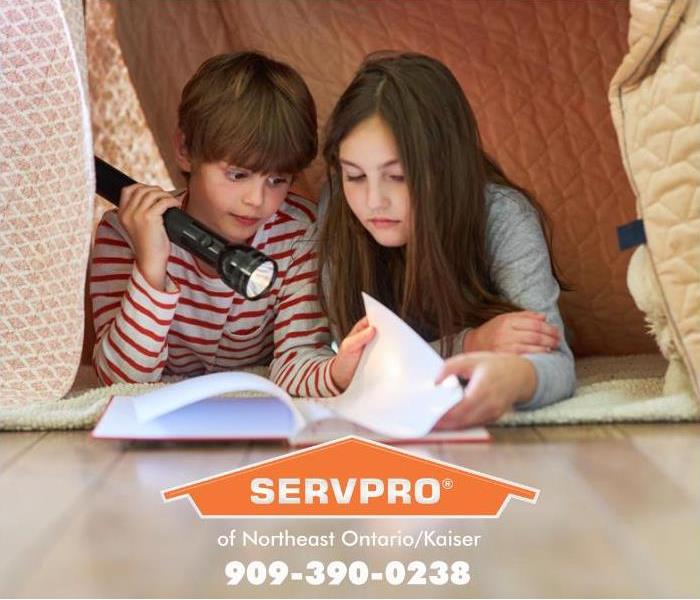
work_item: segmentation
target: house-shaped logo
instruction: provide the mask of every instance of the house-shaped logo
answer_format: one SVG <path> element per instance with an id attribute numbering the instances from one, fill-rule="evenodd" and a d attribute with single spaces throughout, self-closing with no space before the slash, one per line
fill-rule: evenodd
<path id="1" fill-rule="evenodd" d="M 409 517 L 467 517 L 478 518 L 499 517 L 511 497 L 535 504 L 539 490 L 444 462 L 415 455 L 409 452 L 354 436 L 349 436 L 163 491 L 165 502 L 189 496 L 201 517 L 371 517 L 386 516 Z"/>

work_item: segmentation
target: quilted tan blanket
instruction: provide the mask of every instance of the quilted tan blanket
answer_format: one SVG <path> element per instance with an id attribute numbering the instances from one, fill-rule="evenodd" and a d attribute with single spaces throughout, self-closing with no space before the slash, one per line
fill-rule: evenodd
<path id="1" fill-rule="evenodd" d="M 700 401 L 700 4 L 695 0 L 632 0 L 630 5 L 629 50 L 610 85 L 610 102 L 626 170 L 637 199 L 637 212 L 644 222 L 650 266 L 648 276 L 655 279 L 662 292 L 663 307 L 675 348 L 687 368 L 696 397 Z"/>

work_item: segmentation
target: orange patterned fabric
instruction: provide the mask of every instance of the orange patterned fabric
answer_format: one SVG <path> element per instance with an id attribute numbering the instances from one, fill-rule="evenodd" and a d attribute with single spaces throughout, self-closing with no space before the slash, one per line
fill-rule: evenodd
<path id="1" fill-rule="evenodd" d="M 626 49 L 628 5 L 616 0 L 523 2 L 509 0 L 404 2 L 281 0 L 273 3 L 243 0 L 225 2 L 181 3 L 116 3 L 116 33 L 145 115 L 172 177 L 178 177 L 169 142 L 174 124 L 179 91 L 192 72 L 208 55 L 253 47 L 290 63 L 304 75 L 318 103 L 321 124 L 366 52 L 381 49 L 409 49 L 437 56 L 456 73 L 475 110 L 486 146 L 516 181 L 534 191 L 553 221 L 555 255 L 565 277 L 576 290 L 562 295 L 561 311 L 573 333 L 573 348 L 578 355 L 649 352 L 655 343 L 644 331 L 642 314 L 636 309 L 624 282 L 630 254 L 617 251 L 616 226 L 635 218 L 634 199 L 624 172 L 607 102 L 607 86 Z M 323 175 L 318 161 L 300 180 L 301 192 L 317 193 Z"/>
<path id="2" fill-rule="evenodd" d="M 0 6 L 0 215 L 0 403 L 19 403 L 60 398 L 69 390 L 78 367 L 83 337 L 83 293 L 90 238 L 93 199 L 92 146 L 89 126 L 82 7 L 80 1 L 16 0 Z"/>
<path id="3" fill-rule="evenodd" d="M 99 0 L 87 0 L 86 5 L 86 27 L 89 82 L 93 136 L 95 153 L 120 169 L 127 171 L 135 179 L 170 189 L 174 187 L 145 118 L 125 65 L 120 48 L 114 33 L 113 4 Z M 95 226 L 101 217 L 101 211 L 95 215 Z M 112 204 L 105 204 L 110 209 Z"/>
<path id="4" fill-rule="evenodd" d="M 114 8 L 111 2 L 100 0 L 85 0 L 85 24 L 87 43 L 88 69 L 94 153 L 139 181 L 171 189 L 173 185 L 151 131 L 146 121 L 138 98 L 131 82 L 114 29 Z M 88 313 L 86 318 L 82 362 L 90 364 L 95 338 L 92 319 Z M 96 196 L 96 205 L 93 217 L 93 227 L 95 229 L 105 211 L 114 207 L 108 202 Z M 86 312 L 90 312 L 90 303 L 86 298 Z"/>

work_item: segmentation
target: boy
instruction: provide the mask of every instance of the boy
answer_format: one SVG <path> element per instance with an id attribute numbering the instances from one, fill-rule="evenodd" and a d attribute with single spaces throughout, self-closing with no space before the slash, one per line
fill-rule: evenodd
<path id="1" fill-rule="evenodd" d="M 325 396 L 337 394 L 330 372 L 333 364 L 327 320 L 319 311 L 316 287 L 316 258 L 312 246 L 316 207 L 307 200 L 288 193 L 292 178 L 309 164 L 317 152 L 316 108 L 307 86 L 293 68 L 253 52 L 219 55 L 204 62 L 183 89 L 175 138 L 176 161 L 188 180 L 187 190 L 174 196 L 156 187 L 137 184 L 123 190 L 119 209 L 106 213 L 97 230 L 89 281 L 96 335 L 94 364 L 102 383 L 158 381 L 164 373 L 185 376 L 271 363 L 273 380 L 294 395 Z M 255 301 L 245 300 L 221 281 L 216 273 L 185 250 L 170 244 L 161 217 L 169 207 L 179 207 L 233 243 L 253 245 L 278 262 L 279 274 L 270 295 Z"/>

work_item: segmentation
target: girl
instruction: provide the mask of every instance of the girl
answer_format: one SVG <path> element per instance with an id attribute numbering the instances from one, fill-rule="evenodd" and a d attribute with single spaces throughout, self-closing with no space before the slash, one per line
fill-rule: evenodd
<path id="1" fill-rule="evenodd" d="M 438 427 L 461 427 L 493 420 L 511 408 L 535 408 L 572 395 L 575 385 L 574 358 L 561 332 L 564 328 L 557 306 L 560 287 L 543 230 L 543 216 L 537 204 L 524 190 L 513 184 L 483 150 L 473 113 L 457 80 L 441 62 L 421 54 L 385 54 L 369 56 L 337 103 L 327 126 L 324 152 L 331 193 L 319 240 L 319 268 L 323 276 L 321 300 L 337 336 L 345 337 L 331 372 L 337 388 L 344 389 L 349 383 L 362 350 L 374 333 L 364 318 L 360 291 L 368 292 L 396 312 L 449 359 L 439 381 L 451 373 L 470 379 L 462 401 L 441 420 Z"/>

